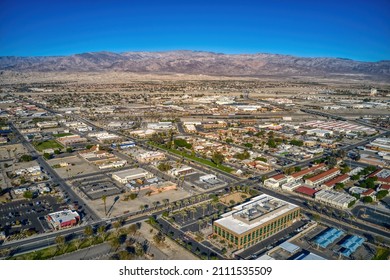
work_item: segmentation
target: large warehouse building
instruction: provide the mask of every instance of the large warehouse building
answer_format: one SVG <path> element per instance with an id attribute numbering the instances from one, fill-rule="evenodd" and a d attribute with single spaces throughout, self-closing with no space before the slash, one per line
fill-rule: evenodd
<path id="1" fill-rule="evenodd" d="M 121 183 L 124 184 L 128 183 L 130 181 L 140 179 L 148 179 L 153 177 L 153 174 L 152 174 L 145 170 L 141 168 L 134 168 L 136 169 L 131 169 L 123 170 L 116 172 L 112 173 L 112 178 Z"/>
<path id="2" fill-rule="evenodd" d="M 299 220 L 300 212 L 300 208 L 296 205 L 287 202 L 265 194 L 252 198 L 250 201 L 234 207 L 232 211 L 224 214 L 221 219 L 214 221 L 213 226 L 213 234 L 223 239 L 237 248 L 246 248 L 255 244 L 264 239 L 269 237 L 286 228 L 295 222 Z"/>

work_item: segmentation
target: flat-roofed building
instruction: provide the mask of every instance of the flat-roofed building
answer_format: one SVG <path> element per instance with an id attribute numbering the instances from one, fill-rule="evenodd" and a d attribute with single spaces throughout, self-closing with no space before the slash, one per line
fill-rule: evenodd
<path id="1" fill-rule="evenodd" d="M 55 213 L 50 213 L 45 217 L 49 224 L 55 229 L 60 229 L 73 226 L 77 224 L 80 220 L 80 216 L 79 215 L 76 211 L 68 210 L 62 210 L 64 211 L 53 212 Z"/>
<path id="2" fill-rule="evenodd" d="M 251 199 L 250 201 L 234 207 L 232 211 L 223 214 L 221 218 L 213 222 L 213 234 L 218 236 L 237 248 L 246 248 L 255 244 L 267 238 L 288 227 L 295 222 L 299 220 L 300 212 L 300 208 L 296 205 L 290 203 L 265 194 L 263 194 Z"/>
<path id="3" fill-rule="evenodd" d="M 283 174 L 277 174 L 264 181 L 264 186 L 274 188 L 276 188 L 285 183 L 289 181 L 287 177 Z"/>
<path id="4" fill-rule="evenodd" d="M 112 173 L 112 178 L 121 183 L 124 184 L 128 183 L 130 181 L 140 179 L 145 179 L 152 178 L 153 176 L 154 175 L 145 170 L 141 168 L 136 168 L 134 169 L 129 169 L 116 172 Z"/>
<path id="5" fill-rule="evenodd" d="M 326 204 L 340 208 L 348 208 L 349 203 L 356 200 L 356 198 L 352 196 L 342 192 L 339 192 L 331 190 L 322 190 L 315 193 L 315 200 L 322 202 Z"/>
<path id="6" fill-rule="evenodd" d="M 139 154 L 136 158 L 139 162 L 144 163 L 148 163 L 156 161 L 164 160 L 166 157 L 166 155 L 162 152 L 144 152 L 146 153 Z"/>
<path id="7" fill-rule="evenodd" d="M 56 121 L 45 121 L 41 122 L 37 122 L 36 125 L 37 127 L 42 128 L 47 128 L 56 127 L 58 126 L 58 122 Z"/>
<path id="8" fill-rule="evenodd" d="M 65 146 L 72 145 L 70 144 L 82 143 L 87 142 L 87 139 L 78 135 L 67 135 L 69 136 L 65 136 L 57 138 L 56 141 Z"/>
<path id="9" fill-rule="evenodd" d="M 383 184 L 389 184 L 390 182 L 390 170 L 388 169 L 380 169 L 369 175 L 369 177 L 376 177 L 376 181 Z"/>
<path id="10" fill-rule="evenodd" d="M 313 186 L 318 186 L 327 181 L 330 180 L 335 177 L 340 173 L 340 169 L 338 168 L 332 168 L 315 176 L 305 180 L 306 184 Z"/>

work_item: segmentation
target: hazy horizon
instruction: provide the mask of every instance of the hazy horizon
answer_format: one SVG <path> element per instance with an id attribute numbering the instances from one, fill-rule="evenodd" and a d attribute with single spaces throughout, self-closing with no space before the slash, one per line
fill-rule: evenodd
<path id="1" fill-rule="evenodd" d="M 256 3 L 244 0 L 239 3 L 232 1 L 198 1 L 194 3 L 184 3 L 177 1 L 138 3 L 125 2 L 117 3 L 110 3 L 99 1 L 69 1 L 61 3 L 49 1 L 12 1 L 6 0 L 0 2 L 0 56 L 59 56 L 104 50 L 113 52 L 138 51 L 201 50 L 232 54 L 241 53 L 245 54 L 264 53 L 290 55 L 302 57 L 319 57 L 346 58 L 359 61 L 377 61 L 390 59 L 390 5 L 388 1 L 328 1 L 319 3 L 305 0 L 297 1 L 260 2 Z"/>

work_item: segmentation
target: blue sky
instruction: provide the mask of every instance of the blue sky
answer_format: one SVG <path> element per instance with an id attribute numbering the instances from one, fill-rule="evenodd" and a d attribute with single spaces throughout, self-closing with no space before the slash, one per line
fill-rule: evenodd
<path id="1" fill-rule="evenodd" d="M 91 1 L 52 1 L 0 0 L 0 55 L 34 56 L 43 55 L 65 55 L 93 51 L 159 51 L 185 49 L 211 51 L 227 53 L 256 53 L 261 52 L 287 54 L 302 56 L 340 57 L 366 61 L 390 60 L 390 1 L 331 1 L 288 1 L 284 0 L 266 1 L 228 1 L 199 1 L 135 1 L 131 0 Z"/>

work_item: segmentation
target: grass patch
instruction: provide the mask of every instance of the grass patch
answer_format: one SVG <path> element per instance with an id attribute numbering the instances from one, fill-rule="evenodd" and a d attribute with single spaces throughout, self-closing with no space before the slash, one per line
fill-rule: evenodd
<path id="1" fill-rule="evenodd" d="M 43 150 L 52 148 L 53 149 L 61 149 L 64 147 L 58 143 L 54 140 L 47 140 L 47 141 L 36 143 L 34 143 L 35 148 L 39 151 L 42 152 Z"/>
<path id="2" fill-rule="evenodd" d="M 187 154 L 186 152 L 182 152 L 175 149 L 169 149 L 161 145 L 156 144 L 152 142 L 149 142 L 150 145 L 154 146 L 173 153 L 186 158 L 211 167 L 216 168 L 222 171 L 229 173 L 230 173 L 235 170 L 231 168 L 223 165 L 217 165 L 213 162 L 212 161 L 207 159 L 201 158 L 191 155 Z"/>
<path id="3" fill-rule="evenodd" d="M 74 134 L 71 133 L 61 133 L 57 134 L 53 134 L 54 137 L 57 138 L 66 136 L 70 136 Z"/>
<path id="4" fill-rule="evenodd" d="M 7 258 L 13 260 L 44 260 L 51 259 L 57 256 L 83 249 L 96 245 L 103 243 L 101 238 L 95 236 L 94 238 L 84 238 L 81 244 L 79 244 L 79 249 L 77 249 L 76 242 L 75 240 L 68 242 L 66 246 L 63 250 L 59 250 L 56 245 L 36 251 Z M 107 233 L 107 237 L 105 242 L 107 242 L 113 238 L 115 233 Z"/>
<path id="5" fill-rule="evenodd" d="M 382 248 L 384 247 L 379 247 L 377 250 L 377 251 L 374 257 L 373 256 L 373 260 L 388 260 L 390 255 L 390 249 Z"/>

